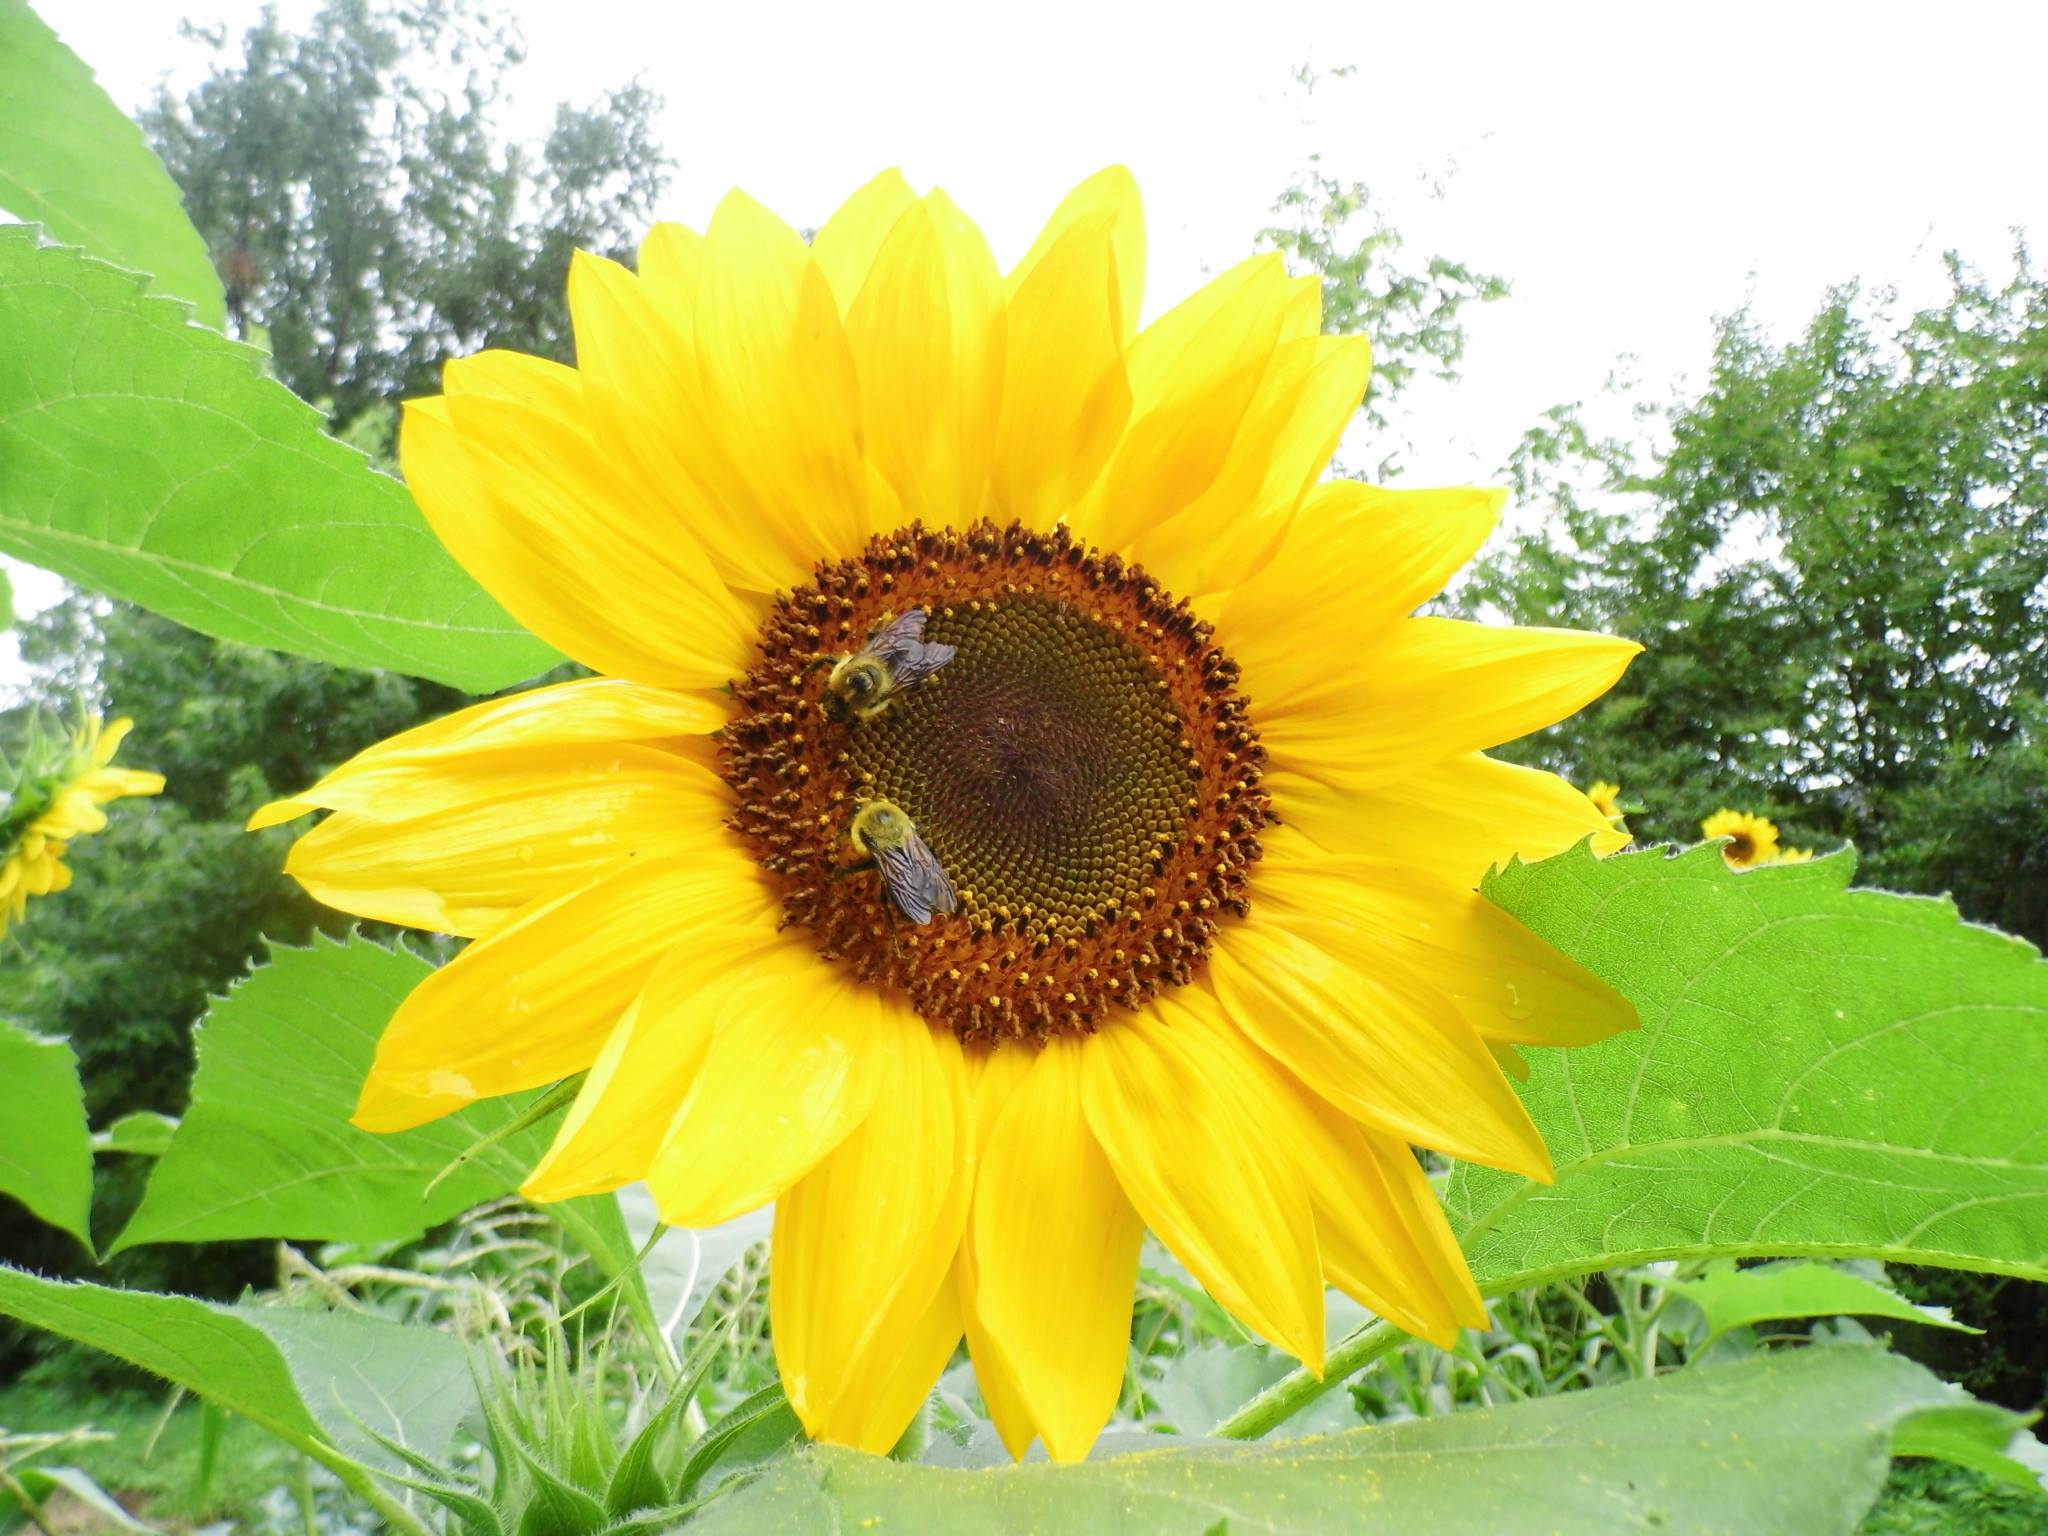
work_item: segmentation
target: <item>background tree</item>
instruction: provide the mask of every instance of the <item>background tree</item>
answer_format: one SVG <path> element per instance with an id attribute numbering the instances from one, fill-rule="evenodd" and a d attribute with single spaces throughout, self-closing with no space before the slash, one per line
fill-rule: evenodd
<path id="1" fill-rule="evenodd" d="M 496 119 L 522 48 L 512 23 L 460 0 L 328 0 L 302 35 L 286 31 L 269 8 L 233 56 L 220 32 L 191 32 L 218 55 L 209 79 L 182 98 L 165 93 L 140 120 L 176 180 L 223 276 L 231 325 L 266 337 L 279 378 L 345 425 L 378 403 L 435 389 L 442 360 L 493 345 L 564 356 L 570 341 L 565 295 L 570 253 L 579 248 L 625 257 L 650 221 L 670 164 L 655 142 L 652 120 L 659 100 L 637 83 L 609 92 L 588 108 L 559 105 L 552 129 L 538 146 L 505 139 Z"/>
<path id="2" fill-rule="evenodd" d="M 1902 320 L 1851 285 L 1833 291 L 1798 339 L 1775 345 L 1746 311 L 1720 322 L 1707 388 L 1659 416 L 1664 443 L 1640 465 L 1626 444 L 1590 435 L 1576 410 L 1558 410 L 1523 441 L 1511 470 L 1521 492 L 1548 515 L 1484 562 L 1456 599 L 1467 611 L 1500 610 L 1520 621 L 1618 630 L 1649 646 L 1617 689 L 1573 720 L 1510 751 L 1578 779 L 1618 779 L 1646 808 L 1629 823 L 1643 839 L 1693 840 L 1700 818 L 1723 803 L 1749 806 L 1778 819 L 1793 844 L 1855 842 L 1870 882 L 1915 891 L 1953 891 L 1966 914 L 2048 943 L 2048 715 L 2048 293 L 2021 244 L 2009 279 L 1994 283 L 1952 255 L 1946 301 Z"/>

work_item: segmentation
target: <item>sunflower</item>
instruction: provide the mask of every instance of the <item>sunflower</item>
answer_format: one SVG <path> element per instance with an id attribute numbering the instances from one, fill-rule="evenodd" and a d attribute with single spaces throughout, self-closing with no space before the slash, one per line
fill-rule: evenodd
<path id="1" fill-rule="evenodd" d="M 73 876 L 63 860 L 73 839 L 102 831 L 108 823 L 102 806 L 122 797 L 157 795 L 166 781 L 157 773 L 111 767 L 112 760 L 133 723 L 124 717 L 103 730 L 99 716 L 92 715 L 67 739 L 33 738 L 24 748 L 12 788 L 0 797 L 0 935 L 25 916 L 28 900 L 68 888 Z"/>
<path id="2" fill-rule="evenodd" d="M 569 278 L 578 368 L 496 351 L 448 365 L 442 396 L 408 403 L 400 443 L 405 476 L 443 542 L 522 622 L 600 675 L 481 705 L 377 745 L 251 824 L 333 813 L 295 845 L 287 868 L 323 902 L 475 941 L 406 1000 L 383 1036 L 355 1123 L 394 1132 L 491 1096 L 589 1074 L 525 1193 L 547 1202 L 646 1181 L 667 1223 L 701 1228 L 774 1200 L 771 1328 L 787 1397 L 812 1436 L 882 1451 L 896 1441 L 965 1334 L 986 1401 L 1010 1450 L 1084 1456 L 1119 1397 L 1142 1232 L 1149 1226 L 1250 1329 L 1320 1369 L 1326 1279 L 1403 1328 L 1446 1345 L 1485 1314 L 1411 1144 L 1547 1179 L 1546 1148 L 1499 1069 L 1518 1046 L 1586 1043 L 1631 1024 L 1627 1003 L 1474 894 L 1490 864 L 1624 839 L 1575 788 L 1480 751 L 1561 718 L 1611 686 L 1638 647 L 1604 636 L 1410 617 L 1488 536 L 1503 494 L 1317 483 L 1367 384 L 1367 343 L 1320 334 L 1320 286 L 1259 255 L 1138 330 L 1145 241 L 1132 179 L 1112 169 L 1078 187 L 1007 275 L 955 205 L 886 173 L 853 196 L 810 242 L 737 192 L 704 232 L 657 226 L 636 268 L 579 255 Z M 887 822 L 895 862 L 869 868 L 849 834 Z"/>
<path id="3" fill-rule="evenodd" d="M 1623 814 L 1620 805 L 1621 788 L 1618 784 L 1604 781 L 1596 781 L 1585 793 L 1602 816 L 1610 820 L 1619 819 Z"/>
<path id="4" fill-rule="evenodd" d="M 1750 812 L 1724 808 L 1705 819 L 1701 825 L 1703 836 L 1708 840 L 1725 837 L 1730 840 L 1722 851 L 1729 866 L 1739 870 L 1770 864 L 1809 861 L 1813 850 L 1780 850 L 1778 828 L 1772 821 Z"/>

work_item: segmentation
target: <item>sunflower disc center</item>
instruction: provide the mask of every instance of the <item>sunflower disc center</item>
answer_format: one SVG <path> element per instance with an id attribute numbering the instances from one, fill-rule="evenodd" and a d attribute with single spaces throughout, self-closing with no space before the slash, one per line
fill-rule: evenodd
<path id="1" fill-rule="evenodd" d="M 982 524 L 961 533 L 915 526 L 873 542 L 860 559 L 819 566 L 812 584 L 778 599 L 762 629 L 760 662 L 732 687 L 744 712 L 722 735 L 722 769 L 739 802 L 732 823 L 783 888 L 785 918 L 865 979 L 902 989 L 916 1010 L 971 1040 L 1092 1030 L 1115 1003 L 1133 1006 L 1196 973 L 1222 915 L 1247 911 L 1247 877 L 1270 806 L 1258 786 L 1263 755 L 1236 690 L 1237 668 L 1213 645 L 1209 628 L 1132 566 L 1077 546 L 1062 529 L 1046 534 Z M 901 807 L 959 892 L 960 911 L 917 925 L 902 920 L 875 872 L 857 872 L 847 830 L 860 803 L 878 797 Z M 926 613 L 925 641 L 955 647 L 953 660 L 864 720 L 827 704 L 827 661 L 858 652 L 876 628 L 916 607 Z"/>
<path id="2" fill-rule="evenodd" d="M 1041 593 L 1023 594 L 935 610 L 928 619 L 927 638 L 956 646 L 957 656 L 939 674 L 848 735 L 855 774 L 877 794 L 903 805 L 970 907 L 1065 937 L 1139 899 L 1161 845 L 1176 842 L 1190 817 L 1189 795 L 1201 771 L 1182 742 L 1186 724 L 1145 652 L 1122 634 Z"/>

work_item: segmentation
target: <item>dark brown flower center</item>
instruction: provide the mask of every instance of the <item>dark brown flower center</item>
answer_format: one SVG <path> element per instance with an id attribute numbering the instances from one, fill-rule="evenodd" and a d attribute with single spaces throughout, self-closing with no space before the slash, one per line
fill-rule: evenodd
<path id="1" fill-rule="evenodd" d="M 763 627 L 759 663 L 732 687 L 744 713 L 722 735 L 722 770 L 740 800 L 733 824 L 782 885 L 786 918 L 867 979 L 902 988 L 917 1011 L 972 1040 L 1092 1029 L 1115 1002 L 1133 1006 L 1196 972 L 1223 913 L 1247 910 L 1246 876 L 1271 809 L 1259 785 L 1262 752 L 1236 689 L 1237 672 L 1192 613 L 1119 558 L 1086 551 L 1067 535 L 980 524 L 964 533 L 915 526 L 874 542 L 860 558 L 818 567 L 813 584 L 778 598 Z M 959 892 L 959 912 L 913 925 L 893 906 L 879 873 L 862 869 L 847 832 L 860 802 L 885 798 L 901 808 Z M 915 608 L 927 613 L 923 641 L 955 647 L 953 659 L 864 719 L 826 699 L 831 660 L 860 652 L 875 628 Z"/>

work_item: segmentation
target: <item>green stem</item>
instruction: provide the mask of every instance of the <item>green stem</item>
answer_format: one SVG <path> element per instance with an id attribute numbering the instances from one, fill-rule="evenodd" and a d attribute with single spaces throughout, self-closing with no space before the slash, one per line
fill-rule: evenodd
<path id="1" fill-rule="evenodd" d="M 663 1384 L 671 1387 L 680 1379 L 680 1366 L 671 1343 L 663 1331 L 653 1310 L 650 1297 L 637 1258 L 618 1274 L 629 1313 L 648 1344 Z M 593 1227 L 573 1204 L 566 1202 L 551 1208 L 554 1217 L 573 1240 L 603 1268 L 604 1246 Z"/>
<path id="2" fill-rule="evenodd" d="M 1217 1425 L 1212 1434 L 1221 1438 L 1252 1440 L 1259 1438 L 1401 1344 L 1408 1336 L 1387 1322 L 1377 1320 L 1354 1332 L 1329 1353 L 1321 1380 L 1302 1367 L 1291 1372 Z"/>
<path id="3" fill-rule="evenodd" d="M 266 1426 L 288 1443 L 331 1471 L 346 1489 L 383 1516 L 390 1528 L 404 1536 L 435 1536 L 429 1527 L 402 1501 L 392 1496 L 377 1480 L 369 1468 L 346 1454 L 309 1435 L 266 1422 Z"/>

